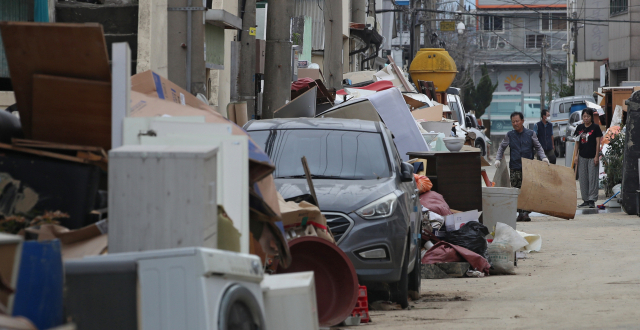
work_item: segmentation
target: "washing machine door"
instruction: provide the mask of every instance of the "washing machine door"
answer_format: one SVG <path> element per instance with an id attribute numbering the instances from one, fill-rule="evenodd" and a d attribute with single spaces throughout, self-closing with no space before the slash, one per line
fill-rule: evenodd
<path id="1" fill-rule="evenodd" d="M 245 287 L 239 284 L 234 284 L 226 290 L 222 299 L 221 298 L 218 320 L 218 330 L 266 330 L 264 317 L 261 310 L 258 302 L 251 291 Z"/>

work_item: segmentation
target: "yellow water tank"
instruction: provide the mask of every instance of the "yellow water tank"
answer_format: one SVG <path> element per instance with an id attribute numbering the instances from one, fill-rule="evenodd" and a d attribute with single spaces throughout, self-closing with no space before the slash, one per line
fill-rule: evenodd
<path id="1" fill-rule="evenodd" d="M 409 72 L 415 85 L 418 86 L 418 80 L 427 81 L 432 81 L 437 92 L 444 92 L 451 84 L 454 79 L 457 72 L 457 68 L 454 60 L 445 49 L 439 48 L 423 48 L 418 51 L 409 68 Z"/>

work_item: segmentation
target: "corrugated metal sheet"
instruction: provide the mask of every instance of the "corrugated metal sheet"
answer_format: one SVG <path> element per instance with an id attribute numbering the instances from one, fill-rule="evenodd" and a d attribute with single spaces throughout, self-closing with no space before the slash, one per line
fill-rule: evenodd
<path id="1" fill-rule="evenodd" d="M 312 51 L 319 50 L 324 50 L 324 11 L 323 13 L 324 0 L 296 0 L 295 3 L 294 16 L 304 16 L 312 18 Z"/>
<path id="2" fill-rule="evenodd" d="M 0 0 L 2 4 L 0 7 L 0 21 L 26 21 L 30 20 L 30 15 L 33 15 L 32 11 L 33 1 L 15 0 Z M 0 78 L 9 78 L 10 76 L 6 57 L 2 41 L 0 36 Z"/>

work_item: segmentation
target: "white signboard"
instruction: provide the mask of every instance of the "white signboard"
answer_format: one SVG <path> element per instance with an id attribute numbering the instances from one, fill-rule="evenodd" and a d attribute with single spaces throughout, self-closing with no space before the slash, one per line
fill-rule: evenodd
<path id="1" fill-rule="evenodd" d="M 586 61 L 601 60 L 609 58 L 608 49 L 608 41 L 609 35 L 607 23 L 591 22 L 585 22 L 584 32 L 585 58 Z M 590 0 L 585 2 L 587 6 L 585 9 L 585 19 L 604 20 L 609 19 L 609 0 Z"/>

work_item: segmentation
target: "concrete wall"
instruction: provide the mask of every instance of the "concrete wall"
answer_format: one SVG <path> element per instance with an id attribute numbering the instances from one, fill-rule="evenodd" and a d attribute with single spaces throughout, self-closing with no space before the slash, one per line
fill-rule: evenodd
<path id="1" fill-rule="evenodd" d="M 621 70 L 628 69 L 628 80 L 640 80 L 640 71 L 636 68 L 640 67 L 640 25 L 626 23 L 609 23 L 609 70 Z M 629 0 L 628 13 L 610 17 L 611 20 L 627 20 L 636 21 L 640 19 L 640 0 Z M 611 85 L 614 85 L 612 81 Z"/>
<path id="2" fill-rule="evenodd" d="M 540 82 L 540 67 L 535 65 L 498 65 L 490 66 L 489 64 L 489 75 L 494 85 L 498 81 L 498 86 L 495 92 L 510 92 L 519 93 L 523 91 L 526 93 L 540 93 L 541 89 Z M 475 73 L 474 81 L 477 83 L 481 80 L 481 72 L 478 68 Z M 556 84 L 560 83 L 557 76 L 554 72 L 551 77 Z M 563 78 L 566 78 L 566 73 L 563 72 Z M 547 82 L 549 78 L 547 77 Z"/>
<path id="3" fill-rule="evenodd" d="M 597 91 L 600 86 L 600 81 L 598 80 L 583 80 L 581 81 L 576 81 L 575 84 L 575 95 L 591 95 L 594 93 L 593 92 Z"/>
<path id="4" fill-rule="evenodd" d="M 143 72 L 148 70 L 152 70 L 163 77 L 168 78 L 168 62 L 167 39 L 167 0 L 139 0 L 139 10 L 138 15 L 139 19 L 138 30 L 137 72 Z"/>

